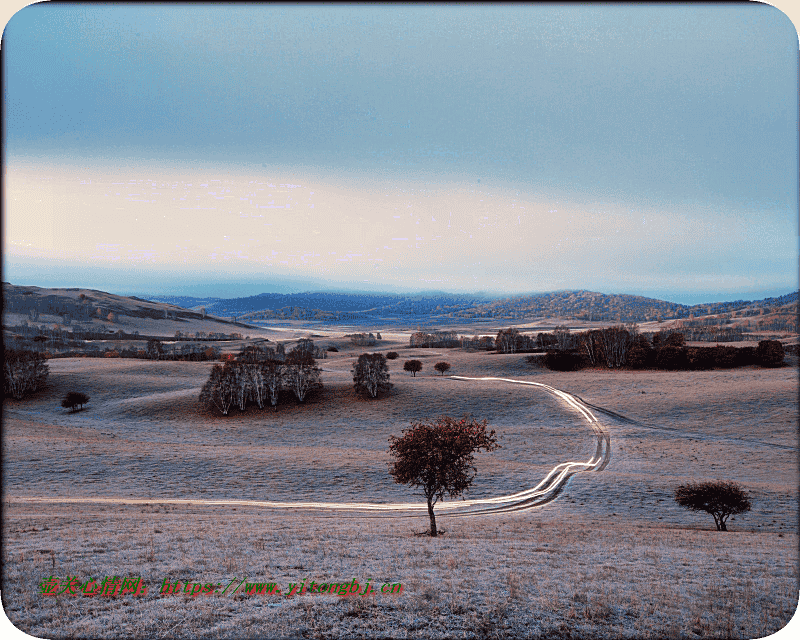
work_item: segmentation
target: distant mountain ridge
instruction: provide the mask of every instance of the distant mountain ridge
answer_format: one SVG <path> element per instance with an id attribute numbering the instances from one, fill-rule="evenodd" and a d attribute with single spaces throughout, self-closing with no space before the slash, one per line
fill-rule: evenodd
<path id="1" fill-rule="evenodd" d="M 759 300 L 746 300 L 688 305 L 628 294 L 609 294 L 580 290 L 503 297 L 471 294 L 426 293 L 422 294 L 314 292 L 285 294 L 269 293 L 240 298 L 196 298 L 181 296 L 155 296 L 150 300 L 190 308 L 204 305 L 208 312 L 220 316 L 236 316 L 243 320 L 252 319 L 287 318 L 329 320 L 352 318 L 419 316 L 473 319 L 492 318 L 512 320 L 539 317 L 556 317 L 595 321 L 636 322 L 677 319 L 718 314 L 756 315 L 764 310 L 790 312 L 797 307 L 799 292 Z"/>

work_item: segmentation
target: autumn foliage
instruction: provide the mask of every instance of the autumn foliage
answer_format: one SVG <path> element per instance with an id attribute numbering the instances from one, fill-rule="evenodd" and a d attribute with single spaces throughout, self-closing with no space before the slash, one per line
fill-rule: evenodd
<path id="1" fill-rule="evenodd" d="M 431 422 L 413 422 L 411 428 L 404 430 L 402 437 L 390 436 L 389 452 L 393 459 L 389 471 L 396 483 L 409 485 L 413 487 L 421 487 L 427 501 L 430 524 L 430 536 L 437 536 L 437 531 L 433 506 L 446 495 L 455 498 L 464 493 L 472 484 L 476 471 L 473 454 L 479 450 L 492 451 L 499 448 L 494 430 L 487 431 L 487 420 L 477 421 L 467 416 L 459 419 L 447 416 L 442 416 Z"/>

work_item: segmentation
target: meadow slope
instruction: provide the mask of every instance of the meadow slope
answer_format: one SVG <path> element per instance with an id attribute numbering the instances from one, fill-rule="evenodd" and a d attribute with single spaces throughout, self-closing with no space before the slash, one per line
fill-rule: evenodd
<path id="1" fill-rule="evenodd" d="M 795 368 L 692 372 L 618 372 L 594 370 L 560 374 L 530 367 L 524 356 L 406 348 L 407 337 L 397 333 L 380 346 L 401 352 L 390 368 L 394 390 L 374 402 L 354 396 L 349 371 L 359 350 L 345 348 L 322 362 L 324 390 L 306 403 L 222 417 L 201 412 L 196 399 L 211 364 L 88 359 L 52 360 L 48 389 L 25 401 L 7 401 L 4 407 L 4 606 L 11 620 L 30 634 L 46 636 L 308 637 L 760 637 L 783 626 L 797 606 L 797 389 Z M 590 459 L 597 440 L 582 420 L 539 389 L 497 382 L 477 385 L 431 374 L 436 361 L 450 361 L 452 375 L 505 377 L 541 382 L 576 395 L 593 406 L 611 435 L 611 460 L 602 472 L 575 475 L 557 501 L 530 512 L 466 518 L 437 517 L 446 533 L 436 540 L 416 535 L 425 529 L 427 517 L 383 517 L 224 506 L 24 503 L 29 497 L 117 497 L 404 502 L 421 500 L 413 490 L 390 482 L 386 439 L 416 421 L 444 413 L 487 418 L 500 437 L 503 449 L 478 456 L 478 474 L 469 499 L 502 495 L 534 486 L 557 462 Z M 287 584 L 297 579 L 403 583 L 402 595 L 368 597 L 158 596 L 162 580 L 229 581 L 235 577 Z M 687 512 L 672 502 L 672 490 L 683 481 L 734 479 L 753 493 L 753 511 L 731 520 L 728 533 L 716 533 L 710 515 Z M 38 583 L 50 576 L 140 575 L 151 588 L 145 597 L 96 598 L 39 596 Z M 87 409 L 73 414 L 61 409 L 58 399 L 73 388 L 92 397 Z M 402 371 L 402 361 L 413 356 L 425 363 L 416 379 Z"/>

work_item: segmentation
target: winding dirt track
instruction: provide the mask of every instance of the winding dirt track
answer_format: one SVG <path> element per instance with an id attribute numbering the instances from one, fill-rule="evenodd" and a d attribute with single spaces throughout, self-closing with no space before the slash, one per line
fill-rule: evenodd
<path id="1" fill-rule="evenodd" d="M 540 507 L 556 499 L 572 476 L 578 473 L 590 471 L 602 471 L 610 460 L 610 437 L 608 432 L 584 402 L 575 396 L 545 384 L 504 378 L 490 377 L 475 378 L 458 376 L 451 376 L 445 379 L 460 381 L 496 381 L 538 387 L 555 396 L 568 408 L 582 414 L 597 437 L 597 447 L 594 455 L 586 462 L 569 461 L 556 465 L 539 484 L 532 488 L 510 495 L 492 498 L 438 503 L 436 507 L 437 515 L 460 516 L 470 516 L 529 510 Z M 102 503 L 138 505 L 151 504 L 219 505 L 262 507 L 285 509 L 308 509 L 329 511 L 372 512 L 394 512 L 380 515 L 416 515 L 427 512 L 427 503 L 347 503 L 325 502 L 284 502 L 229 500 L 162 499 L 154 498 L 99 498 L 9 497 L 5 499 L 12 502 L 41 503 Z"/>

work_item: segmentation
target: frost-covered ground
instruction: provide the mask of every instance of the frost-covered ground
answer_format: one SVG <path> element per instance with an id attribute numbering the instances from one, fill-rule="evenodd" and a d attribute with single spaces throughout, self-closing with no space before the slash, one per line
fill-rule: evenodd
<path id="1" fill-rule="evenodd" d="M 8 617 L 29 634 L 44 637 L 583 637 L 761 637 L 783 626 L 797 606 L 797 372 L 795 368 L 672 373 L 591 371 L 557 373 L 531 368 L 523 356 L 409 348 L 401 335 L 380 344 L 380 351 L 398 350 L 401 358 L 390 363 L 394 391 L 382 400 L 364 401 L 353 396 L 349 369 L 359 351 L 340 340 L 340 352 L 321 362 L 325 390 L 306 404 L 221 418 L 199 412 L 196 399 L 211 364 L 87 359 L 53 360 L 48 388 L 33 398 L 4 405 L 3 458 L 3 601 Z M 537 389 L 499 383 L 475 384 L 431 375 L 436 361 L 450 361 L 452 375 L 508 377 L 548 383 L 627 419 L 597 413 L 611 433 L 611 462 L 603 472 L 576 475 L 558 500 L 536 511 L 470 519 L 440 517 L 441 538 L 418 536 L 427 526 L 426 517 L 367 518 L 342 514 L 213 506 L 24 503 L 24 497 L 134 497 L 251 500 L 419 501 L 414 490 L 392 484 L 387 472 L 387 438 L 417 420 L 445 413 L 487 418 L 501 437 L 502 450 L 478 456 L 478 475 L 470 497 L 488 497 L 534 486 L 556 463 L 591 458 L 596 440 L 583 421 Z M 301 580 L 403 583 L 402 595 L 384 596 L 158 596 L 164 578 L 227 584 L 234 578 L 285 585 Z M 680 482 L 718 478 L 738 481 L 753 494 L 753 511 L 730 521 L 728 533 L 712 532 L 713 518 L 679 509 L 670 496 Z M 39 595 L 39 584 L 49 577 L 140 576 L 150 588 L 146 596 L 113 598 Z M 92 398 L 86 411 L 69 414 L 58 403 L 67 390 L 85 391 Z M 424 361 L 423 373 L 412 379 L 401 363 L 413 356 Z"/>

